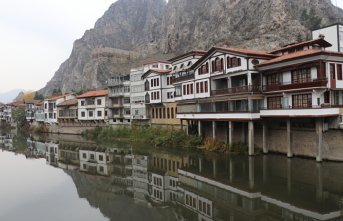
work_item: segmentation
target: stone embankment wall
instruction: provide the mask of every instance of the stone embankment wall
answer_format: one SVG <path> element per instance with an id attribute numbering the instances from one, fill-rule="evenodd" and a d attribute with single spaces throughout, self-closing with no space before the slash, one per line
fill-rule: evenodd
<path id="1" fill-rule="evenodd" d="M 295 156 L 300 156 L 311 157 L 315 158 L 317 154 L 317 135 L 314 130 L 296 129 L 292 129 L 292 151 Z M 330 160 L 334 160 L 343 161 L 343 130 L 330 130 L 323 133 L 323 159 Z M 267 147 L 269 151 L 274 152 L 282 153 L 287 154 L 287 131 L 284 129 L 269 129 L 267 137 Z M 255 134 L 255 141 L 262 136 Z M 260 147 L 259 145 L 256 146 Z"/>

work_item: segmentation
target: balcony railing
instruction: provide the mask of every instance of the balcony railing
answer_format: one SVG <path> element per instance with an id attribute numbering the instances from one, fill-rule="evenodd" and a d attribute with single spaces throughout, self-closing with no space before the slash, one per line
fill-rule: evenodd
<path id="1" fill-rule="evenodd" d="M 124 92 L 109 92 L 109 97 L 122 97 L 126 94 Z"/>
<path id="2" fill-rule="evenodd" d="M 172 79 L 172 83 L 177 83 L 182 81 L 191 80 L 189 79 L 194 79 L 195 74 L 194 73 L 193 71 L 189 72 L 185 71 L 181 72 L 179 72 L 173 75 Z"/>
<path id="3" fill-rule="evenodd" d="M 310 105 L 294 106 L 290 106 L 272 107 L 265 107 L 260 110 L 286 110 L 307 109 L 314 109 L 331 108 L 342 108 L 343 106 L 341 105 L 337 105 L 324 104 L 320 105 Z"/>
<path id="4" fill-rule="evenodd" d="M 233 94 L 250 93 L 261 93 L 261 87 L 259 86 L 258 86 L 249 85 L 245 86 L 229 88 L 214 90 L 212 90 L 212 95 L 226 95 Z"/>
<path id="5" fill-rule="evenodd" d="M 282 82 L 278 84 L 268 85 L 264 85 L 263 87 L 263 91 L 267 92 L 272 91 L 279 91 L 288 90 L 305 88 L 320 87 L 324 87 L 327 85 L 328 81 L 327 79 L 312 79 L 306 82 Z"/>

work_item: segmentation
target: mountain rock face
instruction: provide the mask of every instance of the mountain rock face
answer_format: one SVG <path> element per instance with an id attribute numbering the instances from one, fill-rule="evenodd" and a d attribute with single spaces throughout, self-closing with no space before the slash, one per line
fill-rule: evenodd
<path id="1" fill-rule="evenodd" d="M 214 45 L 269 50 L 300 39 L 310 38 L 310 30 L 317 27 L 343 21 L 343 10 L 332 5 L 331 0 L 171 0 L 167 3 L 163 0 L 117 0 L 96 23 L 94 28 L 85 32 L 84 36 L 80 39 L 75 41 L 71 55 L 60 67 L 52 79 L 40 92 L 48 95 L 55 89 L 60 89 L 64 92 L 75 91 L 82 89 L 100 88 L 104 86 L 106 79 L 119 73 L 129 73 L 129 69 L 141 64 L 148 58 L 156 58 L 161 59 L 193 49 L 208 49 Z"/>

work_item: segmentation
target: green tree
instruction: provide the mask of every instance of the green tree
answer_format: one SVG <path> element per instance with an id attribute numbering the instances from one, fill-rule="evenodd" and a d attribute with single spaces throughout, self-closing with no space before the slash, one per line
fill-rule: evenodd
<path id="1" fill-rule="evenodd" d="M 38 93 L 39 92 L 36 92 L 34 98 L 34 100 L 44 100 L 44 96 L 43 95 Z"/>
<path id="2" fill-rule="evenodd" d="M 18 128 L 20 128 L 20 129 L 24 127 L 26 123 L 26 119 L 25 110 L 23 107 L 18 107 L 20 108 L 14 108 L 16 109 L 12 110 L 12 116 L 13 120 L 17 123 Z"/>

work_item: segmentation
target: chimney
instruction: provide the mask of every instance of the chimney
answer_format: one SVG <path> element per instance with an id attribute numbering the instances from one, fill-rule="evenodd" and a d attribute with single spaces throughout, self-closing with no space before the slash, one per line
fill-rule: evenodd
<path id="1" fill-rule="evenodd" d="M 324 40 L 325 39 L 325 35 L 323 34 L 319 34 L 319 39 L 323 39 Z"/>

